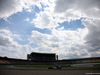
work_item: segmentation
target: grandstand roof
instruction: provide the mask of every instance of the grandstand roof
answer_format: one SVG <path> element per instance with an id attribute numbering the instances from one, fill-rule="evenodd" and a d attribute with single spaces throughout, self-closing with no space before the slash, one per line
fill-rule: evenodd
<path id="1" fill-rule="evenodd" d="M 44 53 L 34 52 L 30 53 L 33 54 L 33 53 L 40 54 L 56 54 L 54 53 Z"/>

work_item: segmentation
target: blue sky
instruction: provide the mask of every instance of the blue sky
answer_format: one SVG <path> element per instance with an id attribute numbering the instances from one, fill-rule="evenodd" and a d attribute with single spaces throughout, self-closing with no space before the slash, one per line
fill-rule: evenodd
<path id="1" fill-rule="evenodd" d="M 4 2 L 0 2 L 1 4 L 0 11 L 1 9 L 0 18 L 0 42 L 1 40 L 0 47 L 0 56 L 4 56 L 17 58 L 21 58 L 26 59 L 27 54 L 32 52 L 55 53 L 58 55 L 59 55 L 59 59 L 75 58 L 94 57 L 96 56 L 97 58 L 100 54 L 100 43 L 97 41 L 100 41 L 99 36 L 100 38 L 99 32 L 100 32 L 99 28 L 100 28 L 99 24 L 100 20 L 99 14 L 100 10 L 97 0 L 93 1 L 94 0 L 85 0 L 82 2 L 78 0 L 75 2 L 70 3 L 70 1 L 66 0 L 61 0 L 63 1 L 56 0 L 52 1 L 46 0 L 42 1 L 42 0 L 35 1 L 31 0 L 30 1 L 26 0 L 24 1 L 22 0 L 18 2 L 15 1 L 17 0 L 10 0 L 9 2 L 6 0 L 2 1 Z M 94 5 L 91 5 L 92 2 L 94 2 Z M 4 5 L 7 5 L 7 7 L 5 6 L 4 8 Z M 95 34 L 97 34 L 96 38 L 95 35 Z M 87 9 L 84 8 L 87 7 Z M 60 4 L 63 3 L 65 4 Z"/>

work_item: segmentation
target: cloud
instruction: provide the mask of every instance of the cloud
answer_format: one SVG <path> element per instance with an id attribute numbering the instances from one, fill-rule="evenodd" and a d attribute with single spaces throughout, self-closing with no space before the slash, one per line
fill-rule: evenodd
<path id="1" fill-rule="evenodd" d="M 36 13 L 36 18 L 30 23 L 33 23 L 35 28 L 36 27 L 41 29 L 45 29 L 46 28 L 51 30 L 51 34 L 44 34 L 40 32 L 36 31 L 33 30 L 31 34 L 28 39 L 29 43 L 24 45 L 19 44 L 18 42 L 14 41 L 14 36 L 20 37 L 19 36 L 19 35 L 14 34 L 9 30 L 5 30 L 7 29 L 0 30 L 0 52 L 1 56 L 3 54 L 10 56 L 15 54 L 10 52 L 11 51 L 16 51 L 16 55 L 16 57 L 18 57 L 25 58 L 26 54 L 32 52 L 32 51 L 43 52 L 47 52 L 56 53 L 58 54 L 60 58 L 73 58 L 97 56 L 100 56 L 100 34 L 99 36 L 100 30 L 100 14 L 99 16 L 100 10 L 100 1 L 98 0 L 82 0 L 84 1 L 76 0 L 56 0 L 50 1 L 46 0 L 46 4 L 45 1 L 37 0 L 15 0 L 1 0 L 0 3 L 0 18 L 6 18 L 12 15 L 12 14 L 16 14 L 18 12 L 22 12 L 23 10 L 23 9 L 27 11 L 32 12 L 31 6 L 37 5 L 42 11 L 38 13 Z M 59 25 L 59 23 L 64 23 L 62 22 L 67 21 L 69 22 L 73 20 L 77 20 L 78 19 L 83 19 L 81 20 L 83 24 L 86 28 L 74 30 L 64 30 L 64 27 L 57 29 L 56 27 L 60 26 Z M 35 44 L 38 46 L 35 48 L 33 48 L 29 45 L 31 44 Z M 9 50 L 8 55 L 6 51 L 3 50 Z M 27 18 L 26 21 L 29 21 L 29 18 Z M 42 8 L 43 6 L 43 10 Z"/>
<path id="2" fill-rule="evenodd" d="M 43 11 L 45 12 L 41 12 L 36 15 L 37 17 L 34 19 L 33 20 L 31 23 L 34 23 L 34 26 L 41 29 L 48 28 L 48 29 L 52 29 L 58 26 L 59 26 L 56 21 L 56 19 L 54 19 L 52 13 L 47 12 L 49 11 Z"/>
<path id="3" fill-rule="evenodd" d="M 38 12 L 35 19 L 33 19 L 32 23 L 34 23 L 34 26 L 41 29 L 47 28 L 50 29 L 58 27 L 60 25 L 57 23 L 63 23 L 65 21 L 71 22 L 70 21 L 79 19 L 84 18 L 99 19 L 100 19 L 99 12 L 100 14 L 100 8 L 99 4 L 100 6 L 100 1 L 98 0 L 93 1 L 95 0 L 86 0 L 82 1 L 78 0 L 60 0 L 62 1 L 58 0 L 53 0 L 55 1 L 52 1 L 47 4 L 48 6 L 49 7 L 45 7 L 43 12 L 42 10 L 39 14 Z"/>
<path id="4" fill-rule="evenodd" d="M 95 47 L 92 50 L 94 49 L 94 51 L 97 51 L 100 52 L 99 48 L 100 49 L 100 34 L 99 33 L 100 33 L 100 25 L 99 25 L 100 24 L 100 20 L 88 20 L 87 18 L 86 20 L 82 20 L 82 23 L 88 28 L 89 33 L 87 34 L 86 38 L 85 38 L 87 41 L 86 43 L 88 43 L 90 46 Z M 99 51 L 98 50 L 99 50 Z"/>
<path id="5" fill-rule="evenodd" d="M 11 44 L 13 40 L 12 38 L 5 36 L 1 34 L 0 35 L 0 45 L 4 46 L 11 45 Z"/>
<path id="6" fill-rule="evenodd" d="M 49 3 L 49 6 L 45 8 L 43 12 L 38 13 L 39 17 L 38 15 L 37 17 L 34 21 L 35 27 L 42 29 L 46 28 L 50 29 L 51 28 L 50 25 L 53 25 L 49 23 L 55 21 L 56 23 L 54 27 L 55 28 L 60 25 L 56 25 L 59 23 L 64 23 L 62 22 L 67 21 L 71 22 L 70 21 L 79 19 L 83 18 L 85 19 L 82 19 L 83 26 L 84 24 L 86 28 L 88 32 L 89 33 L 85 32 L 80 33 L 82 34 L 77 34 L 77 31 L 68 31 L 68 30 L 66 31 L 62 29 L 62 31 L 58 30 L 54 30 L 54 28 L 51 36 L 50 34 L 51 39 L 55 41 L 57 41 L 59 41 L 55 43 L 57 44 L 52 44 L 56 42 L 51 42 L 51 40 L 49 39 L 45 40 L 48 41 L 48 44 L 45 44 L 49 46 L 47 47 L 52 47 L 52 51 L 53 50 L 62 56 L 62 55 L 65 56 L 64 53 L 65 52 L 66 54 L 66 50 L 62 49 L 62 47 L 66 49 L 70 50 L 69 53 L 70 51 L 71 53 L 71 49 L 75 50 L 74 54 L 70 53 L 68 55 L 72 54 L 73 58 L 75 55 L 76 57 L 83 56 L 95 56 L 97 54 L 98 57 L 100 53 L 100 42 L 99 44 L 100 40 L 99 38 L 100 28 L 99 24 L 100 20 L 100 14 L 99 16 L 100 10 L 100 1 L 98 0 L 82 0 L 84 1 L 76 0 L 55 0 L 53 3 L 52 1 L 50 5 Z M 41 14 L 44 13 L 44 11 L 46 16 L 47 12 L 48 12 L 49 15 L 45 17 Z M 80 35 L 84 35 L 84 39 L 83 37 L 80 37 Z M 57 39 L 55 40 L 56 39 L 52 37 L 57 37 Z M 49 16 L 54 18 L 48 18 Z M 57 51 L 53 49 L 57 48 Z M 80 52 L 79 50 L 83 51 L 84 52 Z M 81 41 L 86 41 L 84 42 L 79 42 Z M 43 38 L 42 41 L 44 42 Z M 50 15 L 51 13 L 53 15 Z M 40 24 L 37 23 L 42 23 Z M 80 29 L 79 32 L 81 31 Z M 80 40 L 78 39 L 81 38 Z M 77 43 L 82 43 L 80 44 Z M 63 45 L 68 45 L 66 46 Z M 42 22 L 41 20 L 42 18 Z M 68 41 L 65 41 L 66 40 Z M 60 50 L 62 51 L 59 51 Z M 91 53 L 88 53 L 89 52 Z M 75 54 L 76 53 L 78 54 Z"/>
<path id="7" fill-rule="evenodd" d="M 8 47 L 9 51 L 10 50 L 14 48 L 16 49 L 18 47 L 18 43 L 14 41 L 12 37 L 14 36 L 18 36 L 19 35 L 12 34 L 9 30 L 3 29 L 1 29 L 0 32 L 0 46 L 4 47 L 5 48 Z M 5 46 L 6 46 L 6 47 L 5 47 Z"/>
<path id="8" fill-rule="evenodd" d="M 26 18 L 25 21 L 27 21 L 27 22 L 31 20 L 28 18 Z"/>
<path id="9" fill-rule="evenodd" d="M 18 12 L 22 12 L 23 10 L 23 9 L 30 12 L 32 11 L 31 7 L 36 5 L 37 6 L 40 8 L 41 8 L 41 6 L 40 2 L 44 2 L 40 0 L 8 0 L 10 1 L 6 0 L 0 0 L 0 18 L 6 18 L 12 15 L 12 14 L 16 14 Z M 34 10 L 34 9 L 33 8 L 33 10 Z"/>
<path id="10" fill-rule="evenodd" d="M 22 58 L 26 59 L 27 54 L 31 52 L 33 49 L 30 45 L 27 44 L 23 45 L 20 44 L 16 41 L 13 40 L 17 37 L 19 38 L 19 36 L 18 35 L 13 33 L 9 30 L 5 29 L 1 29 L 0 32 L 0 55 L 3 56 L 11 57 L 12 59 L 12 57 L 15 58 Z M 15 36 L 16 36 L 16 37 L 15 38 Z"/>
<path id="11" fill-rule="evenodd" d="M 93 1 L 95 0 L 82 0 L 84 1 L 76 0 L 56 0 L 55 5 L 55 7 L 54 12 L 58 15 L 59 13 L 60 17 L 62 17 L 70 20 L 70 19 L 74 20 L 72 19 L 78 19 L 82 17 L 93 18 L 94 19 L 98 19 L 96 18 L 100 19 L 100 14 L 99 16 L 100 8 L 100 1 L 98 0 Z"/>
<path id="12" fill-rule="evenodd" d="M 89 56 L 90 58 L 91 54 L 89 54 L 87 48 L 86 50 L 87 46 L 86 47 L 85 42 L 84 38 L 87 34 L 88 33 L 87 29 L 79 29 L 75 31 L 69 30 L 63 30 L 53 29 L 51 33 L 52 34 L 44 34 L 37 31 L 32 31 L 32 33 L 28 40 L 29 40 L 31 44 L 37 44 L 37 46 L 38 44 L 37 51 L 42 52 L 48 52 L 48 51 L 52 53 L 57 53 L 59 55 L 60 59 L 63 58 L 74 58 L 72 57 L 67 57 L 66 55 L 70 54 L 75 55 L 77 55 L 77 57 L 86 57 L 86 54 L 88 58 Z"/>
<path id="13" fill-rule="evenodd" d="M 51 29 L 51 34 L 43 34 L 39 32 L 35 31 L 32 32 L 31 38 L 29 38 L 29 41 L 32 43 L 34 43 L 40 46 L 36 49 L 40 51 L 42 49 L 44 52 L 49 50 L 49 52 L 55 52 L 60 55 L 60 58 L 64 58 L 68 57 L 69 58 L 80 57 L 84 57 L 99 56 L 100 52 L 100 34 L 99 36 L 100 30 L 100 25 L 99 27 L 100 21 L 100 14 L 99 16 L 100 10 L 100 1 L 98 0 L 82 0 L 84 1 L 76 0 L 57 0 L 53 2 L 52 2 L 48 5 L 49 6 L 43 9 L 45 10 L 37 14 L 37 17 L 33 20 L 35 28 L 36 27 L 42 29 L 46 28 Z M 82 29 L 77 29 L 76 31 L 68 30 L 64 30 L 64 28 L 58 29 L 54 29 L 59 26 L 58 23 L 63 23 L 64 21 L 68 21 L 80 19 L 81 18 L 85 18 L 87 19 L 82 19 L 83 26 L 84 24 L 86 28 Z M 36 36 L 37 35 L 39 36 Z"/>
<path id="14" fill-rule="evenodd" d="M 100 38 L 99 40 L 100 36 L 99 34 L 100 32 L 100 24 L 99 26 L 100 22 L 100 14 L 99 16 L 100 10 L 100 1 L 98 0 L 93 1 L 95 0 L 82 0 L 84 1 L 76 0 L 56 0 L 55 3 L 54 10 L 55 18 L 59 19 L 58 20 L 58 22 L 62 22 L 63 23 L 64 21 L 68 21 L 75 20 L 82 18 L 86 18 L 84 19 L 82 19 L 83 26 L 84 24 L 85 26 L 88 31 L 87 35 L 85 36 L 87 37 L 82 38 L 86 41 L 85 42 L 84 44 L 87 46 L 82 46 L 89 51 L 86 52 L 91 52 L 87 54 L 91 54 L 89 55 L 93 57 L 98 56 L 100 56 Z M 77 51 L 79 50 L 77 49 L 76 49 Z M 84 53 L 83 54 L 84 56 Z"/>
<path id="15" fill-rule="evenodd" d="M 23 8 L 23 5 L 22 5 L 21 1 L 15 0 L 12 1 L 12 0 L 7 1 L 9 0 L 0 0 L 0 18 L 8 17 L 13 14 L 17 12 L 21 12 Z"/>

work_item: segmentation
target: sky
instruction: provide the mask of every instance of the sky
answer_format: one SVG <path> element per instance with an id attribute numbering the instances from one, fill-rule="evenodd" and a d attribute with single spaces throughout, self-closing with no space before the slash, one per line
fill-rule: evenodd
<path id="1" fill-rule="evenodd" d="M 59 57 L 59 59 L 66 59 L 83 58 L 96 57 L 100 57 L 100 11 L 100 0 L 0 0 L 0 56 L 4 57 L 6 56 L 10 58 L 14 58 L 25 59 L 27 58 L 27 54 L 30 54 L 31 52 L 50 53 L 56 53 Z"/>

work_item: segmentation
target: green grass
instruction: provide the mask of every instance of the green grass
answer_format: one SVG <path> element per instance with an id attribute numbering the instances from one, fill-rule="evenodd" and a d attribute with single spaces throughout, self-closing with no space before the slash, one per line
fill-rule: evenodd
<path id="1" fill-rule="evenodd" d="M 14 65 L 14 67 L 18 67 L 25 68 L 47 68 L 53 65 Z"/>
<path id="2" fill-rule="evenodd" d="M 0 70 L 96 70 L 100 70 L 100 67 L 89 67 L 85 68 L 75 67 L 71 67 L 63 69 L 49 69 L 47 68 L 54 65 L 12 65 L 15 67 L 19 67 L 14 69 L 10 68 L 0 68 Z M 44 68 L 46 69 L 41 69 Z M 19 68 L 21 69 L 18 69 Z M 26 69 L 24 69 L 24 68 L 25 68 Z M 35 69 L 35 68 L 36 68 L 37 69 Z"/>

